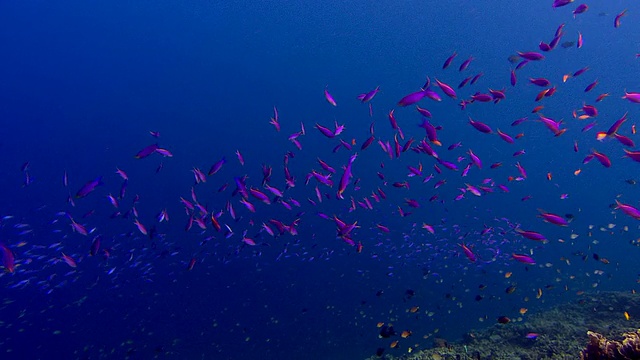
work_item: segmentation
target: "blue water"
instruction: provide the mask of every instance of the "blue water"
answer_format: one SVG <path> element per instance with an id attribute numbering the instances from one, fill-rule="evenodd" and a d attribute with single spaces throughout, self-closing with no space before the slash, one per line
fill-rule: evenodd
<path id="1" fill-rule="evenodd" d="M 611 137 L 599 142 L 595 137 L 628 111 L 628 119 L 618 132 L 637 141 L 632 132 L 640 107 L 622 98 L 625 91 L 639 92 L 640 5 L 630 1 L 590 1 L 588 12 L 572 17 L 578 2 L 552 10 L 552 2 L 454 1 L 441 2 L 176 2 L 3 2 L 0 6 L 0 122 L 0 189 L 0 241 L 16 259 L 13 273 L 6 262 L 0 278 L 0 358 L 5 359 L 252 359 L 364 359 L 380 348 L 396 355 L 431 346 L 436 336 L 455 341 L 471 330 L 495 325 L 498 315 L 524 321 L 528 315 L 580 297 L 581 291 L 637 290 L 638 221 L 611 207 L 615 200 L 638 207 L 637 164 L 623 156 L 623 145 Z M 458 171 L 434 169 L 435 158 L 409 150 L 392 159 L 378 145 L 401 135 L 390 126 L 387 113 L 393 108 L 405 139 L 414 138 L 413 149 L 426 136 L 414 107 L 397 107 L 398 100 L 421 87 L 429 75 L 455 87 L 458 100 L 450 99 L 433 84 L 443 101 L 422 100 L 418 105 L 431 110 L 442 146 L 432 145 L 442 159 L 458 164 Z M 277 201 L 267 205 L 249 196 L 257 210 L 252 214 L 241 203 L 233 178 L 247 176 L 247 185 L 263 192 L 262 165 L 274 168 L 269 185 L 285 190 L 283 160 L 287 154 L 295 186 L 286 190 L 284 200 L 301 202 L 289 210 Z M 562 43 L 584 36 L 583 48 L 560 46 L 517 71 L 518 85 L 509 85 L 510 57 L 518 51 L 538 51 L 539 41 L 550 42 L 561 23 L 565 24 Z M 186 211 L 179 198 L 193 202 L 191 188 L 206 211 L 206 229 L 185 229 L 193 211 Z M 498 103 L 472 103 L 463 112 L 457 103 L 487 89 L 505 89 L 506 99 Z M 305 178 L 313 169 L 324 173 L 315 159 L 321 158 L 336 169 L 333 189 Z M 468 116 L 512 135 L 525 134 L 510 145 L 494 134 L 482 134 L 468 124 Z M 298 218 L 297 233 L 271 237 L 260 226 L 273 218 L 290 226 Z M 542 104 L 541 114 L 563 122 L 566 133 L 556 138 L 530 111 Z M 337 237 L 334 216 L 359 226 L 351 234 L 363 251 Z M 343 168 L 354 153 L 353 176 L 341 201 L 335 198 Z M 528 83 L 528 78 L 546 77 L 558 88 L 553 96 L 533 101 L 542 88 Z M 206 171 L 223 156 L 228 162 L 204 183 L 195 184 L 192 169 Z M 538 209 L 572 218 L 569 226 L 561 227 L 541 221 Z M 136 153 L 154 142 L 174 155 L 134 159 Z M 598 117 L 579 121 L 571 115 L 585 104 L 597 105 Z M 613 165 L 607 169 L 595 160 L 582 164 L 592 148 L 609 156 Z M 79 188 L 101 175 L 104 183 L 84 198 L 74 198 Z M 316 123 L 334 129 L 334 121 L 347 129 L 331 140 L 313 128 Z M 123 181 L 115 169 L 125 170 L 130 180 L 116 210 L 105 197 L 118 197 Z M 547 243 L 529 241 L 513 231 L 517 227 L 545 234 Z M 482 159 L 483 169 L 473 168 L 462 178 L 470 149 Z M 453 200 L 468 186 L 484 186 L 494 191 Z M 378 323 L 393 324 L 398 335 L 380 339 Z M 302 128 L 306 130 L 300 151 L 287 138 Z M 355 97 L 379 86 L 381 91 L 366 105 Z M 511 253 L 532 255 L 536 265 L 517 263 Z M 360 150 L 374 122 L 376 140 L 368 149 Z M 71 217 L 90 231 L 87 237 L 71 230 Z M 102 246 L 97 256 L 89 256 L 91 242 L 99 234 Z M 477 83 L 456 89 L 462 79 L 482 72 Z M 218 214 L 224 231 L 216 232 L 209 221 L 212 212 Z M 562 76 L 587 66 L 588 72 L 562 83 Z M 423 166 L 422 177 L 408 177 L 407 166 Z M 275 105 L 279 113 L 280 133 L 269 122 Z M 522 181 L 508 179 L 520 176 L 515 163 L 520 161 L 529 175 Z M 473 263 L 462 252 L 462 242 L 479 258 Z M 628 8 L 619 28 L 612 26 L 615 15 Z M 327 88 L 339 104 L 334 108 L 323 97 Z M 445 71 L 442 64 L 455 51 L 459 54 Z M 388 196 L 378 202 L 370 195 L 380 189 Z M 133 223 L 136 219 L 151 232 L 144 236 Z M 457 69 L 470 56 L 474 59 L 464 72 Z M 156 216 L 165 209 L 170 221 L 159 222 Z M 588 94 L 583 89 L 597 78 L 599 84 Z M 242 241 L 244 231 L 257 245 L 248 246 Z M 513 128 L 511 122 L 526 115 L 529 120 Z M 410 209 L 405 200 L 416 199 L 421 207 Z M 423 223 L 435 226 L 434 236 L 421 227 Z M 587 133 L 580 130 L 594 120 L 598 124 Z M 358 206 L 368 196 L 373 210 Z M 63 253 L 77 262 L 74 268 L 63 260 Z M 352 151 L 340 146 L 339 139 L 354 145 Z M 398 336 L 404 329 L 413 332 L 407 340 Z M 596 104 L 595 98 L 604 92 L 611 95 Z M 236 149 L 243 153 L 244 166 L 236 159 Z M 389 234 L 378 230 L 377 223 L 390 228 Z M 321 203 L 316 197 L 316 184 L 324 197 Z M 447 146 L 459 142 L 463 145 L 451 151 Z M 391 185 L 407 181 L 409 189 Z M 233 220 L 226 203 L 238 214 Z M 400 217 L 398 207 L 412 214 Z M 234 233 L 225 238 L 226 225 Z"/>

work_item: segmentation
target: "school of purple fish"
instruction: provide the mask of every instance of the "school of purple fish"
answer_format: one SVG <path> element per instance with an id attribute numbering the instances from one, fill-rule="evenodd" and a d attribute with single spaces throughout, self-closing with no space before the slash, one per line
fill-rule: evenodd
<path id="1" fill-rule="evenodd" d="M 483 72 L 473 72 L 475 57 L 470 53 L 460 62 L 461 50 L 442 56 L 443 68 L 431 70 L 438 75 L 418 80 L 415 88 L 398 97 L 396 108 L 380 110 L 375 106 L 385 86 L 374 86 L 348 98 L 335 98 L 329 86 L 317 91 L 336 112 L 346 102 L 362 102 L 362 127 L 348 127 L 338 120 L 296 121 L 286 118 L 286 106 L 274 107 L 259 129 L 272 132 L 276 142 L 271 148 L 284 154 L 281 165 L 261 164 L 261 159 L 244 158 L 242 148 L 215 152 L 210 166 L 194 165 L 191 171 L 192 187 L 183 189 L 183 197 L 168 200 L 174 204 L 150 214 L 137 211 L 148 194 L 129 194 L 129 184 L 144 181 L 130 176 L 125 168 L 111 169 L 90 179 L 78 179 L 61 169 L 59 184 L 51 185 L 68 195 L 66 204 L 56 204 L 61 210 L 49 216 L 47 227 L 60 238 L 52 243 L 38 243 L 31 238 L 36 230 L 29 222 L 7 214 L 0 221 L 3 228 L 11 230 L 13 235 L 0 239 L 1 287 L 18 288 L 36 286 L 47 294 L 62 288 L 87 268 L 100 268 L 106 277 L 124 276 L 135 268 L 152 282 L 154 274 L 153 256 L 128 241 L 132 239 L 166 244 L 167 253 L 182 272 L 195 272 L 212 256 L 225 263 L 242 254 L 265 258 L 269 261 L 329 259 L 337 253 L 377 259 L 396 247 L 409 247 L 414 257 L 442 252 L 441 261 L 467 271 L 488 264 L 500 264 L 501 272 L 511 274 L 514 268 L 541 269 L 554 266 L 550 262 L 539 263 L 535 255 L 551 244 L 567 246 L 555 256 L 556 262 L 569 265 L 574 254 L 583 259 L 592 256 L 577 252 L 569 245 L 579 236 L 592 238 L 596 226 L 577 228 L 573 223 L 574 214 L 536 204 L 536 197 L 527 193 L 527 182 L 533 178 L 545 180 L 558 202 L 571 198 L 571 189 L 553 183 L 558 178 L 604 176 L 616 165 L 632 170 L 640 160 L 640 151 L 634 150 L 636 129 L 632 116 L 640 105 L 640 89 L 601 88 L 597 79 L 588 78 L 592 64 L 579 64 L 562 78 L 535 76 L 537 63 L 549 61 L 550 53 L 563 51 L 556 47 L 567 37 L 576 42 L 578 51 L 587 51 L 588 42 L 579 31 L 567 32 L 565 23 L 558 25 L 549 42 L 522 45 L 523 49 L 514 49 L 513 68 L 491 87 L 481 87 Z M 485 197 L 516 196 L 519 204 L 537 209 L 537 216 L 519 219 L 496 215 L 493 224 L 451 224 L 445 219 L 413 214 L 430 207 L 485 210 Z M 564 174 L 540 170 L 539 157 L 530 168 L 528 158 L 534 150 L 517 145 L 534 134 L 542 143 L 570 137 L 572 148 L 566 150 L 582 159 L 567 161 Z M 508 124 L 473 114 L 478 107 L 505 106 L 523 88 L 541 90 L 531 101 L 532 112 L 515 114 Z M 156 172 L 162 175 L 164 162 L 179 161 L 158 131 L 150 131 L 150 139 L 131 155 L 140 162 L 159 161 Z M 623 194 L 604 203 L 581 202 L 581 207 L 595 207 L 628 217 L 621 221 L 640 220 L 637 199 Z M 560 92 L 568 82 L 580 82 L 585 89 L 563 113 L 545 113 L 544 101 Z M 177 228 L 200 239 L 197 251 L 185 250 L 165 233 Z M 566 22 L 590 10 L 586 4 L 576 5 L 573 0 L 553 0 L 554 12 L 573 5 Z M 456 135 L 466 126 L 496 151 L 466 147 L 465 135 Z M 463 112 L 458 120 L 429 111 L 431 103 L 449 101 L 451 111 Z M 591 279 L 574 288 L 567 282 L 576 275 L 567 270 L 556 286 L 582 294 Z M 36 165 L 26 162 L 21 168 L 26 191 L 35 180 Z M 612 151 L 578 146 L 587 139 L 620 144 Z M 319 224 L 335 233 L 333 240 L 316 238 L 315 230 L 306 224 Z M 618 101 L 618 113 L 601 114 L 596 105 L 606 101 Z M 622 9 L 609 25 L 619 29 L 633 15 Z M 301 153 L 313 153 L 314 165 L 303 168 L 295 162 Z M 116 225 L 107 229 L 92 225 L 96 216 L 109 217 Z M 54 266 L 59 277 L 38 278 L 38 269 Z M 327 144 L 327 148 L 305 148 L 308 136 Z M 98 209 L 80 210 L 91 199 L 102 202 Z M 531 297 L 541 298 L 543 285 L 532 285 Z M 322 244 L 314 255 L 299 244 Z M 611 261 L 594 253 L 599 265 L 606 266 Z M 613 234 L 614 223 L 602 226 L 602 231 Z M 405 243 L 390 245 L 387 240 L 395 236 Z M 73 250 L 78 241 L 83 241 L 84 251 Z M 378 212 L 374 219 L 361 213 Z M 534 340 L 539 335 L 531 332 L 526 338 Z M 389 126 L 392 135 L 378 128 Z M 435 269 L 424 276 L 438 276 Z M 538 155 L 552 160 L 554 154 Z"/>

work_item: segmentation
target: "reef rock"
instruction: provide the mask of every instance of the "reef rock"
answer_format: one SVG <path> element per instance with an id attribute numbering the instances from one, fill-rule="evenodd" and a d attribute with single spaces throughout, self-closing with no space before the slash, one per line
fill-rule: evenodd
<path id="1" fill-rule="evenodd" d="M 622 342 L 614 340 L 609 340 L 599 333 L 588 331 L 589 343 L 585 349 L 581 353 L 581 359 L 585 360 L 620 359 L 628 360 L 635 359 L 640 359 L 640 329 L 633 332 L 624 333 Z"/>

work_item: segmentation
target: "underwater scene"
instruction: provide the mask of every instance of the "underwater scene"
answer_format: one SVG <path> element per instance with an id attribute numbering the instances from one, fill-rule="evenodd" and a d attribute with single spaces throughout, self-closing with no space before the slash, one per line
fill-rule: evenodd
<path id="1" fill-rule="evenodd" d="M 640 152 L 637 128 L 640 124 L 640 2 L 626 0 L 462 1 L 113 1 L 56 2 L 36 0 L 0 2 L 0 170 L 0 359 L 435 359 L 640 359 Z"/>

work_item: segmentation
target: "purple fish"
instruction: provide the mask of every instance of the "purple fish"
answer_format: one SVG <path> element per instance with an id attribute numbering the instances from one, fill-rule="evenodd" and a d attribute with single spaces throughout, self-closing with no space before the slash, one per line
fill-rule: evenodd
<path id="1" fill-rule="evenodd" d="M 102 176 L 100 176 L 95 179 L 88 182 L 83 186 L 80 188 L 76 194 L 76 198 L 82 198 L 86 196 L 90 193 L 95 190 L 96 187 L 103 184 L 102 180 Z"/>
<path id="2" fill-rule="evenodd" d="M 630 205 L 619 202 L 616 198 L 616 209 L 619 209 L 629 216 L 637 220 L 640 220 L 640 210 Z"/>
<path id="3" fill-rule="evenodd" d="M 640 93 L 636 92 L 626 92 L 625 90 L 625 94 L 622 98 L 634 103 L 640 103 Z"/>
<path id="4" fill-rule="evenodd" d="M 159 148 L 158 143 L 149 145 L 141 150 L 134 156 L 136 159 L 140 159 L 148 157 L 150 155 L 155 152 Z"/>
<path id="5" fill-rule="evenodd" d="M 315 128 L 319 130 L 322 134 L 329 138 L 331 138 L 335 137 L 335 135 L 334 131 L 333 131 L 328 128 L 323 126 L 316 123 L 315 126 Z"/>
<path id="6" fill-rule="evenodd" d="M 457 52 L 454 51 L 454 53 L 446 59 L 446 60 L 443 65 L 442 69 L 445 69 L 450 66 L 450 65 L 454 59 L 457 55 Z"/>
<path id="7" fill-rule="evenodd" d="M 324 92 L 325 98 L 331 105 L 336 106 L 337 106 L 337 104 L 335 100 L 332 95 L 327 91 L 329 90 L 325 88 Z"/>
<path id="8" fill-rule="evenodd" d="M 565 6 L 573 2 L 575 0 L 554 0 L 552 6 L 553 8 L 557 8 L 560 7 Z"/>
<path id="9" fill-rule="evenodd" d="M 379 91 L 380 86 L 378 86 L 373 90 L 369 91 L 369 92 L 358 95 L 357 97 L 362 103 L 366 103 L 373 99 L 373 98 Z"/>
<path id="10" fill-rule="evenodd" d="M 541 54 L 536 52 L 517 52 L 518 55 L 522 58 L 526 60 L 535 61 L 539 60 L 543 60 L 545 58 L 544 55 Z"/>
<path id="11" fill-rule="evenodd" d="M 209 171 L 207 175 L 210 176 L 211 176 L 217 173 L 222 167 L 226 162 L 226 160 L 224 156 L 220 159 L 220 160 L 213 164 Z"/>
<path id="12" fill-rule="evenodd" d="M 478 121 L 474 121 L 470 116 L 469 118 L 469 122 L 474 128 L 483 133 L 492 133 L 492 130 L 488 125 Z"/>
<path id="13" fill-rule="evenodd" d="M 474 58 L 472 57 L 470 57 L 467 59 L 460 65 L 459 70 L 459 71 L 463 71 L 467 69 L 471 62 Z"/>
<path id="14" fill-rule="evenodd" d="M 15 259 L 13 254 L 11 250 L 5 245 L 1 243 L 0 244 L 0 252 L 2 253 L 1 260 L 2 258 L 2 263 L 5 268 L 8 272 L 13 273 L 15 268 Z"/>
<path id="15" fill-rule="evenodd" d="M 526 264 L 533 265 L 535 264 L 535 260 L 531 257 L 527 255 L 513 253 L 512 256 L 513 259 L 519 262 Z"/>
<path id="16" fill-rule="evenodd" d="M 446 95 L 454 99 L 456 99 L 456 95 L 455 91 L 452 87 L 447 84 L 440 81 L 436 78 L 435 80 L 437 84 Z"/>
<path id="17" fill-rule="evenodd" d="M 525 230 L 519 229 L 521 228 L 516 228 L 515 231 L 522 236 L 528 239 L 536 241 L 545 241 L 546 237 L 543 235 L 539 233 L 531 231 Z"/>
<path id="18" fill-rule="evenodd" d="M 544 78 L 530 78 L 529 80 L 532 84 L 543 87 L 546 87 L 550 85 L 550 81 Z"/>
<path id="19" fill-rule="evenodd" d="M 622 17 L 626 15 L 627 9 L 624 10 L 618 14 L 616 16 L 614 20 L 614 27 L 617 28 L 620 26 L 620 21 Z"/>
<path id="20" fill-rule="evenodd" d="M 404 107 L 405 106 L 411 105 L 416 103 L 423 99 L 426 95 L 426 93 L 424 90 L 422 90 L 409 94 L 404 97 L 398 102 L 398 106 Z"/>
<path id="21" fill-rule="evenodd" d="M 632 151 L 625 149 L 623 149 L 625 153 L 625 156 L 637 162 L 640 162 L 640 151 Z"/>
<path id="22" fill-rule="evenodd" d="M 588 6 L 585 4 L 580 4 L 573 12 L 574 18 L 576 18 L 576 15 L 581 14 L 587 11 L 588 10 Z"/>

